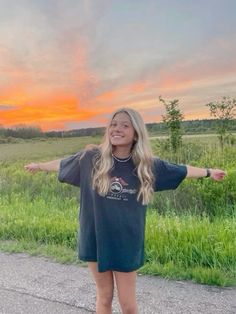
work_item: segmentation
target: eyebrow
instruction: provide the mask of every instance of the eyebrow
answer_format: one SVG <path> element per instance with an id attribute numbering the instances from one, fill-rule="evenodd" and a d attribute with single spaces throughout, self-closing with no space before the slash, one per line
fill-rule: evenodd
<path id="1" fill-rule="evenodd" d="M 115 118 L 110 121 L 112 122 L 118 122 L 118 121 L 122 123 L 128 123 L 132 124 L 130 120 L 116 120 Z"/>

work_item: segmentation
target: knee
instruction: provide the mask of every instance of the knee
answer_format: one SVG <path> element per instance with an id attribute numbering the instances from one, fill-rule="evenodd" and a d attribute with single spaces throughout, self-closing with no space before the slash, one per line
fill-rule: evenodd
<path id="1" fill-rule="evenodd" d="M 97 301 L 103 306 L 106 307 L 110 307 L 112 304 L 113 296 L 113 292 L 110 292 L 106 293 L 98 293 L 97 297 Z"/>
<path id="2" fill-rule="evenodd" d="M 137 304 L 133 303 L 123 302 L 121 303 L 122 313 L 125 314 L 137 314 L 138 312 L 137 308 Z"/>

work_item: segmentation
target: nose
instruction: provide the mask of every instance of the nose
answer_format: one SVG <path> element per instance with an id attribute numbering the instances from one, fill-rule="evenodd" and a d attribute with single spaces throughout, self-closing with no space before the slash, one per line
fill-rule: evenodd
<path id="1" fill-rule="evenodd" d="M 121 128 L 119 124 L 116 124 L 113 129 L 114 131 L 119 132 L 120 132 Z"/>

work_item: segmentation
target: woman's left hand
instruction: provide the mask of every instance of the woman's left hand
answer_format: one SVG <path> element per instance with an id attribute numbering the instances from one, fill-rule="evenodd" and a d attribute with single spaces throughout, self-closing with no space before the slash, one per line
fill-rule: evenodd
<path id="1" fill-rule="evenodd" d="M 223 180 L 226 175 L 226 172 L 222 170 L 218 169 L 209 169 L 210 171 L 210 178 L 217 181 Z"/>

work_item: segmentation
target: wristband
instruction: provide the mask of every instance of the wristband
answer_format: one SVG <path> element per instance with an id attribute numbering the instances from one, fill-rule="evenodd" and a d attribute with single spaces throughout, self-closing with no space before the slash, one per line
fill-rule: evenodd
<path id="1" fill-rule="evenodd" d="M 206 174 L 205 178 L 207 178 L 211 176 L 211 173 L 210 169 L 206 169 Z"/>

